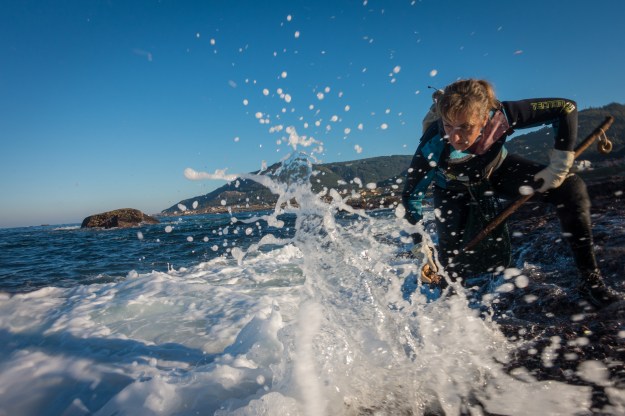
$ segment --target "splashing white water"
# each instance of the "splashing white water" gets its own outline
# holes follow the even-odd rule
[[[553,406],[553,411],[571,413],[589,404],[588,390],[562,384],[539,382],[523,373],[522,381],[505,373],[502,365],[512,347],[492,322],[479,317],[462,295],[430,303],[419,292],[407,300],[401,297],[401,280],[416,275],[417,265],[395,259],[396,245],[379,242],[379,233],[390,234],[407,226],[400,214],[391,220],[377,220],[359,211],[359,219],[347,227],[336,222],[338,210],[355,211],[343,203],[338,192],[327,192],[333,199],[328,205],[310,191],[309,178],[311,163],[303,153],[295,153],[283,161],[282,172],[277,172],[275,178],[297,178],[286,186],[264,178],[260,182],[279,193],[278,211],[297,214],[296,237],[286,242],[270,238],[249,249],[247,256],[266,244],[294,245],[303,254],[299,267],[305,278],[300,295],[300,311],[288,332],[293,334],[292,347],[284,350],[294,363],[292,370],[299,392],[300,411],[304,414],[338,414],[354,412],[379,411],[392,413],[399,410],[419,415],[426,406],[440,407],[450,415],[472,406],[471,400],[475,399],[490,411],[519,414],[534,414],[545,407],[554,392],[571,400]],[[531,397],[537,405],[535,409],[526,403]],[[238,263],[244,265],[247,258],[243,252]]]
[[[185,174],[191,179],[240,177],[257,181],[279,196],[274,213],[241,221],[251,225],[261,220],[278,229],[284,226],[279,214],[296,215],[294,236],[287,238],[269,235],[247,248],[233,247],[230,257],[221,257],[191,268],[170,269],[168,273],[130,274],[123,281],[62,289],[49,287],[29,294],[0,297],[0,389],[4,414],[211,414],[226,415],[289,414],[296,415],[423,414],[426,409],[439,409],[451,415],[464,411],[512,414],[572,414],[589,407],[589,388],[538,381],[522,369],[508,375],[502,367],[512,346],[492,323],[470,308],[462,293],[430,303],[419,291],[405,297],[401,288],[405,279],[414,279],[419,265],[395,255],[401,242],[388,238],[407,228],[403,215],[376,217],[346,205],[337,189],[314,195],[309,184],[315,157],[296,151],[284,159],[280,168],[264,175],[226,175],[224,171],[208,174],[189,169]],[[586,379],[605,380],[604,369],[591,363],[579,369]],[[349,220],[340,219],[339,211],[353,214]]]

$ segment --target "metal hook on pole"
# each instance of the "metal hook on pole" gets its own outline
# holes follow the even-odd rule
[[[613,144],[606,135],[605,130],[601,129],[601,134],[598,138],[597,148],[599,152],[603,154],[607,154],[611,152],[613,148]]]

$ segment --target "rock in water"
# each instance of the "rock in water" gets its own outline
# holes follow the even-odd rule
[[[160,222],[157,219],[147,215],[136,209],[127,208],[123,209],[119,209],[86,217],[81,224],[81,228],[125,228],[137,226],[143,223],[152,224],[156,224]]]

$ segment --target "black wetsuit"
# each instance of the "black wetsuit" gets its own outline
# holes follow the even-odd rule
[[[512,199],[519,198],[521,186],[537,187],[533,176],[545,167],[516,155],[508,155],[504,145],[506,138],[514,130],[539,126],[545,124],[553,126],[555,134],[554,149],[572,151],[577,141],[577,111],[575,102],[567,99],[545,98],[502,102],[499,108],[490,111],[490,121],[497,119],[499,127],[489,141],[481,137],[465,152],[456,152],[447,140],[440,120],[429,127],[422,137],[408,172],[402,197],[407,219],[414,224],[422,220],[422,202],[429,184],[434,181],[434,204],[438,238],[439,258],[450,272],[463,276],[491,271],[496,266],[508,267],[510,260],[506,245],[507,231],[504,224],[490,239],[477,246],[474,252],[457,255],[465,245],[484,224],[492,218],[493,213],[483,211],[496,210],[499,198]],[[578,268],[583,273],[590,273],[597,269],[592,243],[589,197],[584,182],[577,175],[569,175],[560,187],[541,193],[537,193],[533,199],[553,204],[560,220],[562,230],[570,245]],[[414,235],[415,242],[420,242],[420,235]]]

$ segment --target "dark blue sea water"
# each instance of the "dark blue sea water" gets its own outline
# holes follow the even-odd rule
[[[141,273],[156,271],[166,272],[172,268],[189,267],[228,254],[233,247],[245,248],[256,242],[264,235],[271,234],[285,239],[293,235],[294,215],[279,215],[279,219],[286,223],[282,228],[271,227],[262,219],[249,224],[243,222],[252,217],[264,216],[262,212],[236,214],[237,222],[233,225],[233,216],[228,214],[213,214],[177,217],[161,217],[161,224],[147,225],[124,229],[81,229],[78,224],[69,224],[0,229],[0,291],[13,292],[31,291],[47,286],[70,287],[74,285],[111,282],[124,278],[132,270]]]

